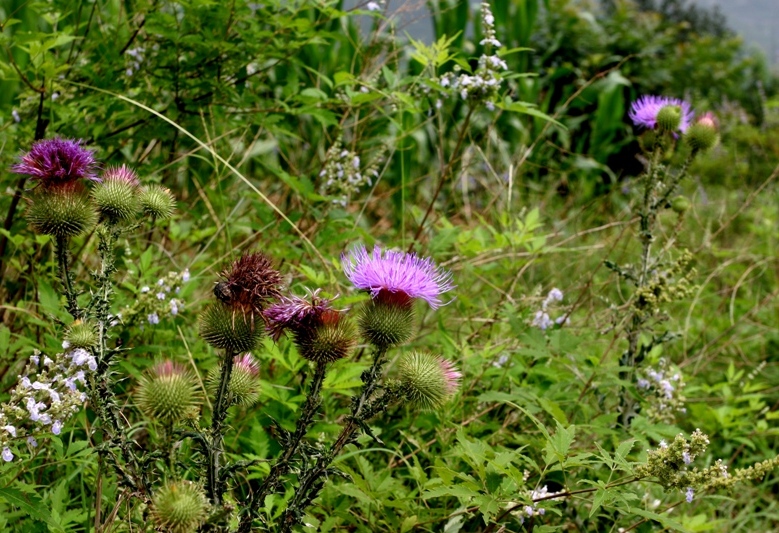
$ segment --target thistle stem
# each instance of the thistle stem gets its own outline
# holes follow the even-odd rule
[[[266,477],[254,493],[248,510],[242,517],[238,533],[250,533],[252,522],[260,505],[264,502],[267,495],[274,492],[278,489],[280,478],[288,473],[292,465],[292,460],[295,456],[321,404],[321,389],[326,375],[327,363],[319,362],[316,367],[307,397],[297,422],[295,431],[285,448],[284,453],[276,461]]]
[[[69,255],[68,248],[69,238],[62,236],[57,236],[55,240],[55,249],[57,260],[57,264],[58,274],[62,283],[67,303],[66,307],[68,311],[74,319],[80,319],[84,313],[78,308],[77,295],[73,287],[73,281],[72,274],[69,267]]]
[[[223,425],[231,401],[228,388],[234,364],[234,353],[230,350],[226,350],[221,371],[219,386],[213,410],[211,429],[211,439],[208,451],[207,488],[208,496],[215,505],[220,505],[225,486],[220,478],[220,457],[224,453],[223,438]]]
[[[313,467],[301,474],[299,485],[281,518],[280,533],[290,533],[293,527],[300,522],[305,508],[315,499],[322,487],[320,480],[327,472],[334,459],[338,456],[345,446],[352,441],[357,431],[367,419],[367,415],[373,415],[377,414],[375,410],[371,409],[369,401],[379,384],[383,366],[386,362],[387,346],[376,347],[372,366],[361,374],[363,385],[361,395],[352,398],[352,409],[351,414],[336,440],[327,451],[321,455]]]

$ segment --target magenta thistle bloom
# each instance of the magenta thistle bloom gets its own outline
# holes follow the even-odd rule
[[[434,310],[442,304],[440,295],[454,288],[451,272],[436,266],[432,259],[419,257],[415,254],[386,250],[382,250],[379,246],[375,246],[371,255],[364,246],[359,246],[347,254],[342,254],[342,263],[345,275],[358,289],[370,291],[373,299],[381,295],[389,296],[424,299]]]
[[[89,149],[83,147],[81,140],[55,138],[35,142],[30,151],[22,156],[19,162],[10,169],[16,173],[29,175],[33,179],[37,179],[47,186],[66,184],[82,178],[99,181],[95,173],[96,165],[93,152]]]
[[[689,103],[681,99],[649,95],[644,95],[632,104],[629,114],[630,118],[636,126],[643,127],[649,129],[655,129],[657,125],[657,117],[658,113],[663,107],[670,106],[678,106],[681,110],[681,120],[679,128],[680,132],[685,132],[692,121],[694,114]]]

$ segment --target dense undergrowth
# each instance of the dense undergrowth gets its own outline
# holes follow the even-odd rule
[[[387,392],[402,373],[401,357],[427,351],[454,362],[462,376],[457,393],[443,409],[420,410],[406,401],[391,403],[335,458],[319,497],[302,509],[298,531],[535,531],[771,531],[779,522],[776,475],[768,466],[749,477],[738,471],[777,457],[777,292],[777,194],[779,114],[774,81],[760,59],[745,54],[735,36],[644,9],[623,1],[519,0],[493,3],[491,14],[457,0],[428,2],[435,33],[433,44],[411,38],[383,3],[294,2],[8,1],[1,3],[2,40],[8,54],[0,63],[0,165],[8,170],[37,138],[82,138],[103,165],[132,165],[144,185],[161,184],[177,199],[173,218],[149,217],[111,237],[91,230],[70,241],[72,276],[100,288],[105,264],[117,267],[106,321],[113,327],[104,347],[117,352],[105,370],[126,426],[120,438],[108,438],[94,397],[54,434],[51,427],[35,433],[36,445],[4,435],[14,458],[0,462],[0,528],[9,531],[146,531],[163,524],[151,496],[167,480],[187,480],[208,488],[193,432],[210,426],[215,406],[212,380],[227,359],[200,336],[198,318],[213,301],[219,273],[246,252],[258,249],[272,258],[287,291],[301,296],[307,288],[357,311],[371,300],[342,273],[340,255],[358,244],[418,252],[452,273],[454,287],[437,310],[417,302],[411,341],[388,353]],[[27,226],[35,182],[7,170],[0,209],[7,217],[0,233],[2,401],[7,401],[36,349],[54,357],[74,325],[59,272],[58,239]],[[225,410],[224,465],[236,465],[222,500],[209,491],[208,530],[236,529],[257,487],[289,445],[318,367],[301,357],[295,342],[265,338],[253,352],[259,364],[259,398]],[[661,169],[653,182],[660,197],[690,154],[683,135],[642,130],[629,120],[630,105],[645,93],[687,98],[699,113],[714,112],[720,144],[697,157],[666,201],[645,209],[646,169]],[[314,462],[354,417],[352,398],[364,390],[372,343],[363,339],[347,359],[330,364],[322,386],[322,406],[306,433],[303,456]],[[178,433],[152,417],[136,390],[164,358],[188,367],[204,393],[197,422],[183,422]],[[255,526],[261,530],[281,530],[308,464],[303,461],[283,474],[278,489],[258,503]],[[127,447],[147,469],[150,492],[127,483],[110,463]],[[94,288],[76,298],[78,306],[100,301]],[[639,292],[650,286],[658,298],[648,303]],[[645,217],[651,222],[651,246],[646,253]]]

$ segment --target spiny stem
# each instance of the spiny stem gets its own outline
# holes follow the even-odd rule
[[[67,310],[75,320],[82,318],[82,311],[78,308],[77,295],[73,287],[73,281],[69,266],[68,238],[63,236],[57,236],[55,240],[55,251],[57,259],[57,266],[58,274],[62,283],[67,303],[66,306]]]
[[[372,366],[361,374],[363,386],[360,396],[352,398],[352,410],[351,415],[338,436],[327,452],[321,455],[313,467],[301,475],[299,485],[292,499],[288,504],[287,509],[282,516],[280,528],[281,533],[289,533],[295,525],[299,522],[304,510],[316,496],[321,488],[320,479],[325,474],[333,461],[353,438],[356,432],[367,419],[366,414],[376,414],[370,409],[366,409],[369,405],[369,401],[378,386],[382,368],[386,361],[387,346],[376,347]]]
[[[327,364],[321,361],[316,367],[311,383],[309,391],[300,416],[296,423],[296,428],[281,457],[279,457],[262,483],[254,493],[248,510],[242,518],[238,531],[240,533],[250,533],[252,521],[259,507],[264,501],[267,495],[274,492],[278,489],[280,478],[289,472],[292,460],[295,456],[321,404],[320,392],[326,375]]]
[[[208,451],[207,486],[208,496],[215,505],[220,505],[223,492],[223,484],[220,478],[220,457],[224,451],[223,446],[223,425],[231,400],[229,393],[229,384],[234,364],[234,353],[230,350],[225,350],[219,385],[213,411],[211,429],[211,439]]]

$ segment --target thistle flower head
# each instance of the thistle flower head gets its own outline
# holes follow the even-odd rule
[[[185,419],[193,417],[197,413],[199,398],[197,386],[193,377],[185,367],[170,360],[166,360],[152,367],[141,380],[137,393],[138,405],[145,414],[151,418],[167,424],[172,424]]]
[[[92,195],[98,208],[103,216],[112,223],[131,220],[136,216],[139,209],[138,187],[139,183],[137,176],[133,170],[123,164],[119,167],[109,167],[103,174],[102,182],[92,190]]]
[[[404,356],[399,364],[400,379],[407,391],[408,399],[421,408],[426,410],[438,408],[444,405],[457,390],[462,375],[449,360],[423,352],[412,352]]]
[[[279,289],[282,279],[280,273],[273,268],[271,259],[259,252],[245,254],[232,263],[231,267],[221,272],[222,280],[214,287],[214,294],[220,301],[234,308],[239,308],[246,312],[261,312],[271,301],[282,297]]]
[[[416,298],[425,300],[434,310],[442,304],[440,295],[454,288],[451,273],[439,267],[429,258],[423,259],[412,253],[384,250],[376,246],[370,254],[363,245],[342,256],[342,263],[345,275],[358,289],[370,291],[373,298],[378,300],[391,299],[401,302]]]
[[[29,176],[47,187],[67,184],[82,178],[99,181],[95,173],[96,165],[93,152],[89,149],[83,147],[81,140],[55,138],[44,140],[36,141],[29,152],[21,156],[19,163],[12,166],[12,171]]]
[[[259,364],[255,358],[249,353],[233,357],[233,367],[228,386],[228,391],[233,403],[241,404],[248,406],[256,402],[259,397],[260,388],[259,377]],[[207,379],[208,387],[211,392],[215,393],[218,389],[220,380],[222,367],[218,366],[212,369],[208,374]]]
[[[318,289],[312,292],[308,291],[307,297],[283,297],[282,301],[269,307],[265,312],[269,332],[275,341],[286,331],[290,331],[300,354],[305,359],[319,363],[332,362],[347,356],[356,343],[356,336],[352,325],[342,312],[332,308],[330,300],[320,297]]]
[[[658,115],[662,109],[670,106],[678,107],[680,115],[679,120],[678,131],[685,132],[692,121],[694,114],[689,103],[681,99],[659,96],[647,95],[641,97],[632,104],[629,114],[630,118],[636,126],[654,130],[658,125]]]
[[[168,188],[155,184],[144,187],[141,191],[140,198],[139,198],[142,211],[148,216],[163,220],[170,218],[173,213],[175,206],[175,198]]]
[[[206,520],[208,509],[208,501],[202,487],[190,481],[181,480],[169,482],[156,490],[152,500],[152,514],[157,525],[163,530],[170,533],[188,533],[196,530]]]
[[[60,237],[72,237],[82,234],[92,227],[97,221],[98,215],[86,189],[81,183],[67,182],[58,187],[55,194],[50,186],[43,188],[37,188],[26,198],[27,206],[25,217],[33,229],[38,233]]]
[[[65,335],[65,339],[68,343],[70,348],[76,349],[78,348],[89,349],[98,345],[99,339],[97,329],[93,323],[87,322],[80,320],[76,320],[68,329]]]
[[[706,113],[693,123],[686,132],[684,140],[691,147],[694,152],[700,151],[703,152],[707,151],[715,146],[719,139],[718,126],[718,122],[715,116],[711,113]]]

